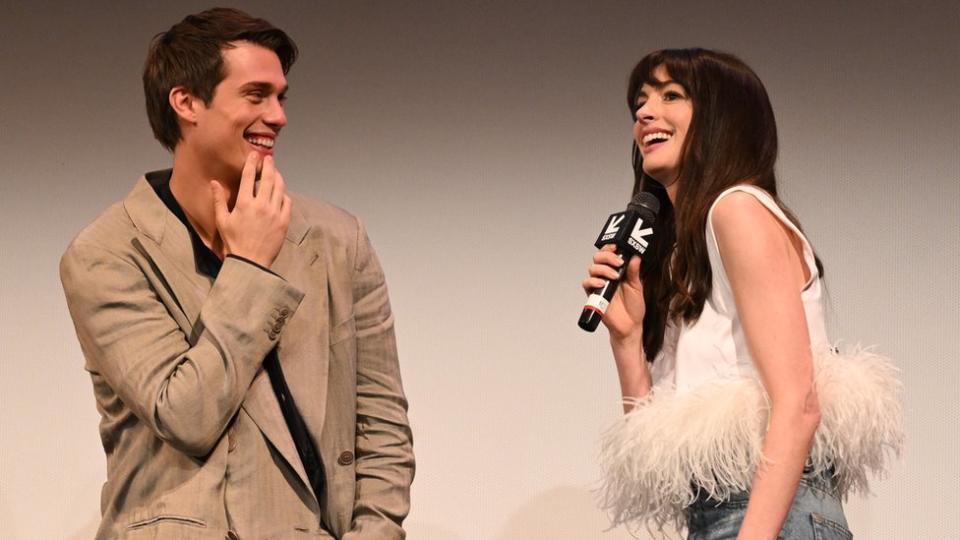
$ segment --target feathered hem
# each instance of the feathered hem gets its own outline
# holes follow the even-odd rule
[[[614,525],[628,523],[653,525],[659,528],[670,522],[680,530],[685,524],[684,509],[696,498],[690,486],[698,485],[715,499],[725,499],[734,493],[748,489],[762,456],[761,447],[769,411],[767,396],[760,382],[753,378],[740,378],[706,385],[681,394],[669,387],[656,387],[602,436],[600,461],[603,472],[599,503],[610,513]],[[807,463],[817,472],[832,468],[841,495],[868,492],[867,473],[882,474],[888,455],[900,453],[903,441],[900,381],[891,360],[859,348],[843,355],[832,352],[815,355],[815,381],[821,416]]]

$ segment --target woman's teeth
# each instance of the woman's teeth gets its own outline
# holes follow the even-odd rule
[[[649,144],[656,141],[662,141],[669,140],[672,136],[671,134],[664,132],[656,132],[648,134],[643,137],[642,142],[645,146]]]

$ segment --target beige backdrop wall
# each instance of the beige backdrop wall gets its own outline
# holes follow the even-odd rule
[[[629,190],[629,118],[623,97],[626,77],[634,62],[651,48],[702,45],[739,53],[765,80],[778,115],[782,148],[779,170],[785,199],[801,217],[826,266],[831,333],[852,342],[871,344],[898,360],[906,387],[907,448],[904,457],[870,497],[848,502],[850,522],[859,538],[956,538],[960,533],[958,406],[960,330],[960,100],[960,10],[955,2],[706,3],[687,1],[613,2],[239,2],[289,31],[303,51],[290,76],[289,124],[280,141],[277,160],[292,189],[325,198],[364,217],[390,282],[419,465],[408,526],[412,540],[627,539],[624,529],[612,530],[592,503],[597,435],[620,413],[615,373],[603,335],[586,335],[573,324],[583,298],[578,288],[602,217],[624,206]],[[3,80],[0,157],[2,237],[2,355],[0,367],[0,538],[89,538],[97,523],[99,489],[105,473],[90,385],[56,275],[59,255],[77,230],[129,190],[138,174],[168,165],[169,157],[151,138],[143,110],[139,75],[148,39],[203,3],[36,2],[5,6],[0,38]]]

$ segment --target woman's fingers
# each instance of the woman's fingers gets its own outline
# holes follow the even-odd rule
[[[623,263],[622,259],[610,250],[602,250],[594,253],[593,258],[593,264],[588,267],[588,277],[582,282],[582,286],[586,292],[590,292],[595,289],[603,287],[606,281],[618,279],[619,275],[618,269]]]
[[[639,282],[640,278],[639,273],[641,262],[641,258],[638,256],[634,256],[628,264],[626,273],[625,277],[628,282]]]
[[[611,251],[605,251],[601,250],[594,253],[593,258],[593,262],[596,264],[603,264],[618,268],[623,264],[623,260],[621,258]]]
[[[603,287],[606,281],[600,278],[588,277],[582,281],[582,287],[587,294],[591,293],[595,290]]]
[[[610,279],[618,279],[619,275],[618,270],[608,265],[602,264],[593,264],[588,269],[588,274],[590,277]]]

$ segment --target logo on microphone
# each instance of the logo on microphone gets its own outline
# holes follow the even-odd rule
[[[604,230],[598,242],[606,242],[616,237],[620,229],[620,225],[626,217],[626,213],[620,213],[611,215],[607,225]]]
[[[639,218],[636,222],[627,241],[628,244],[639,253],[644,253],[649,244],[647,237],[651,236],[653,233],[653,228],[644,222],[642,218]]]

